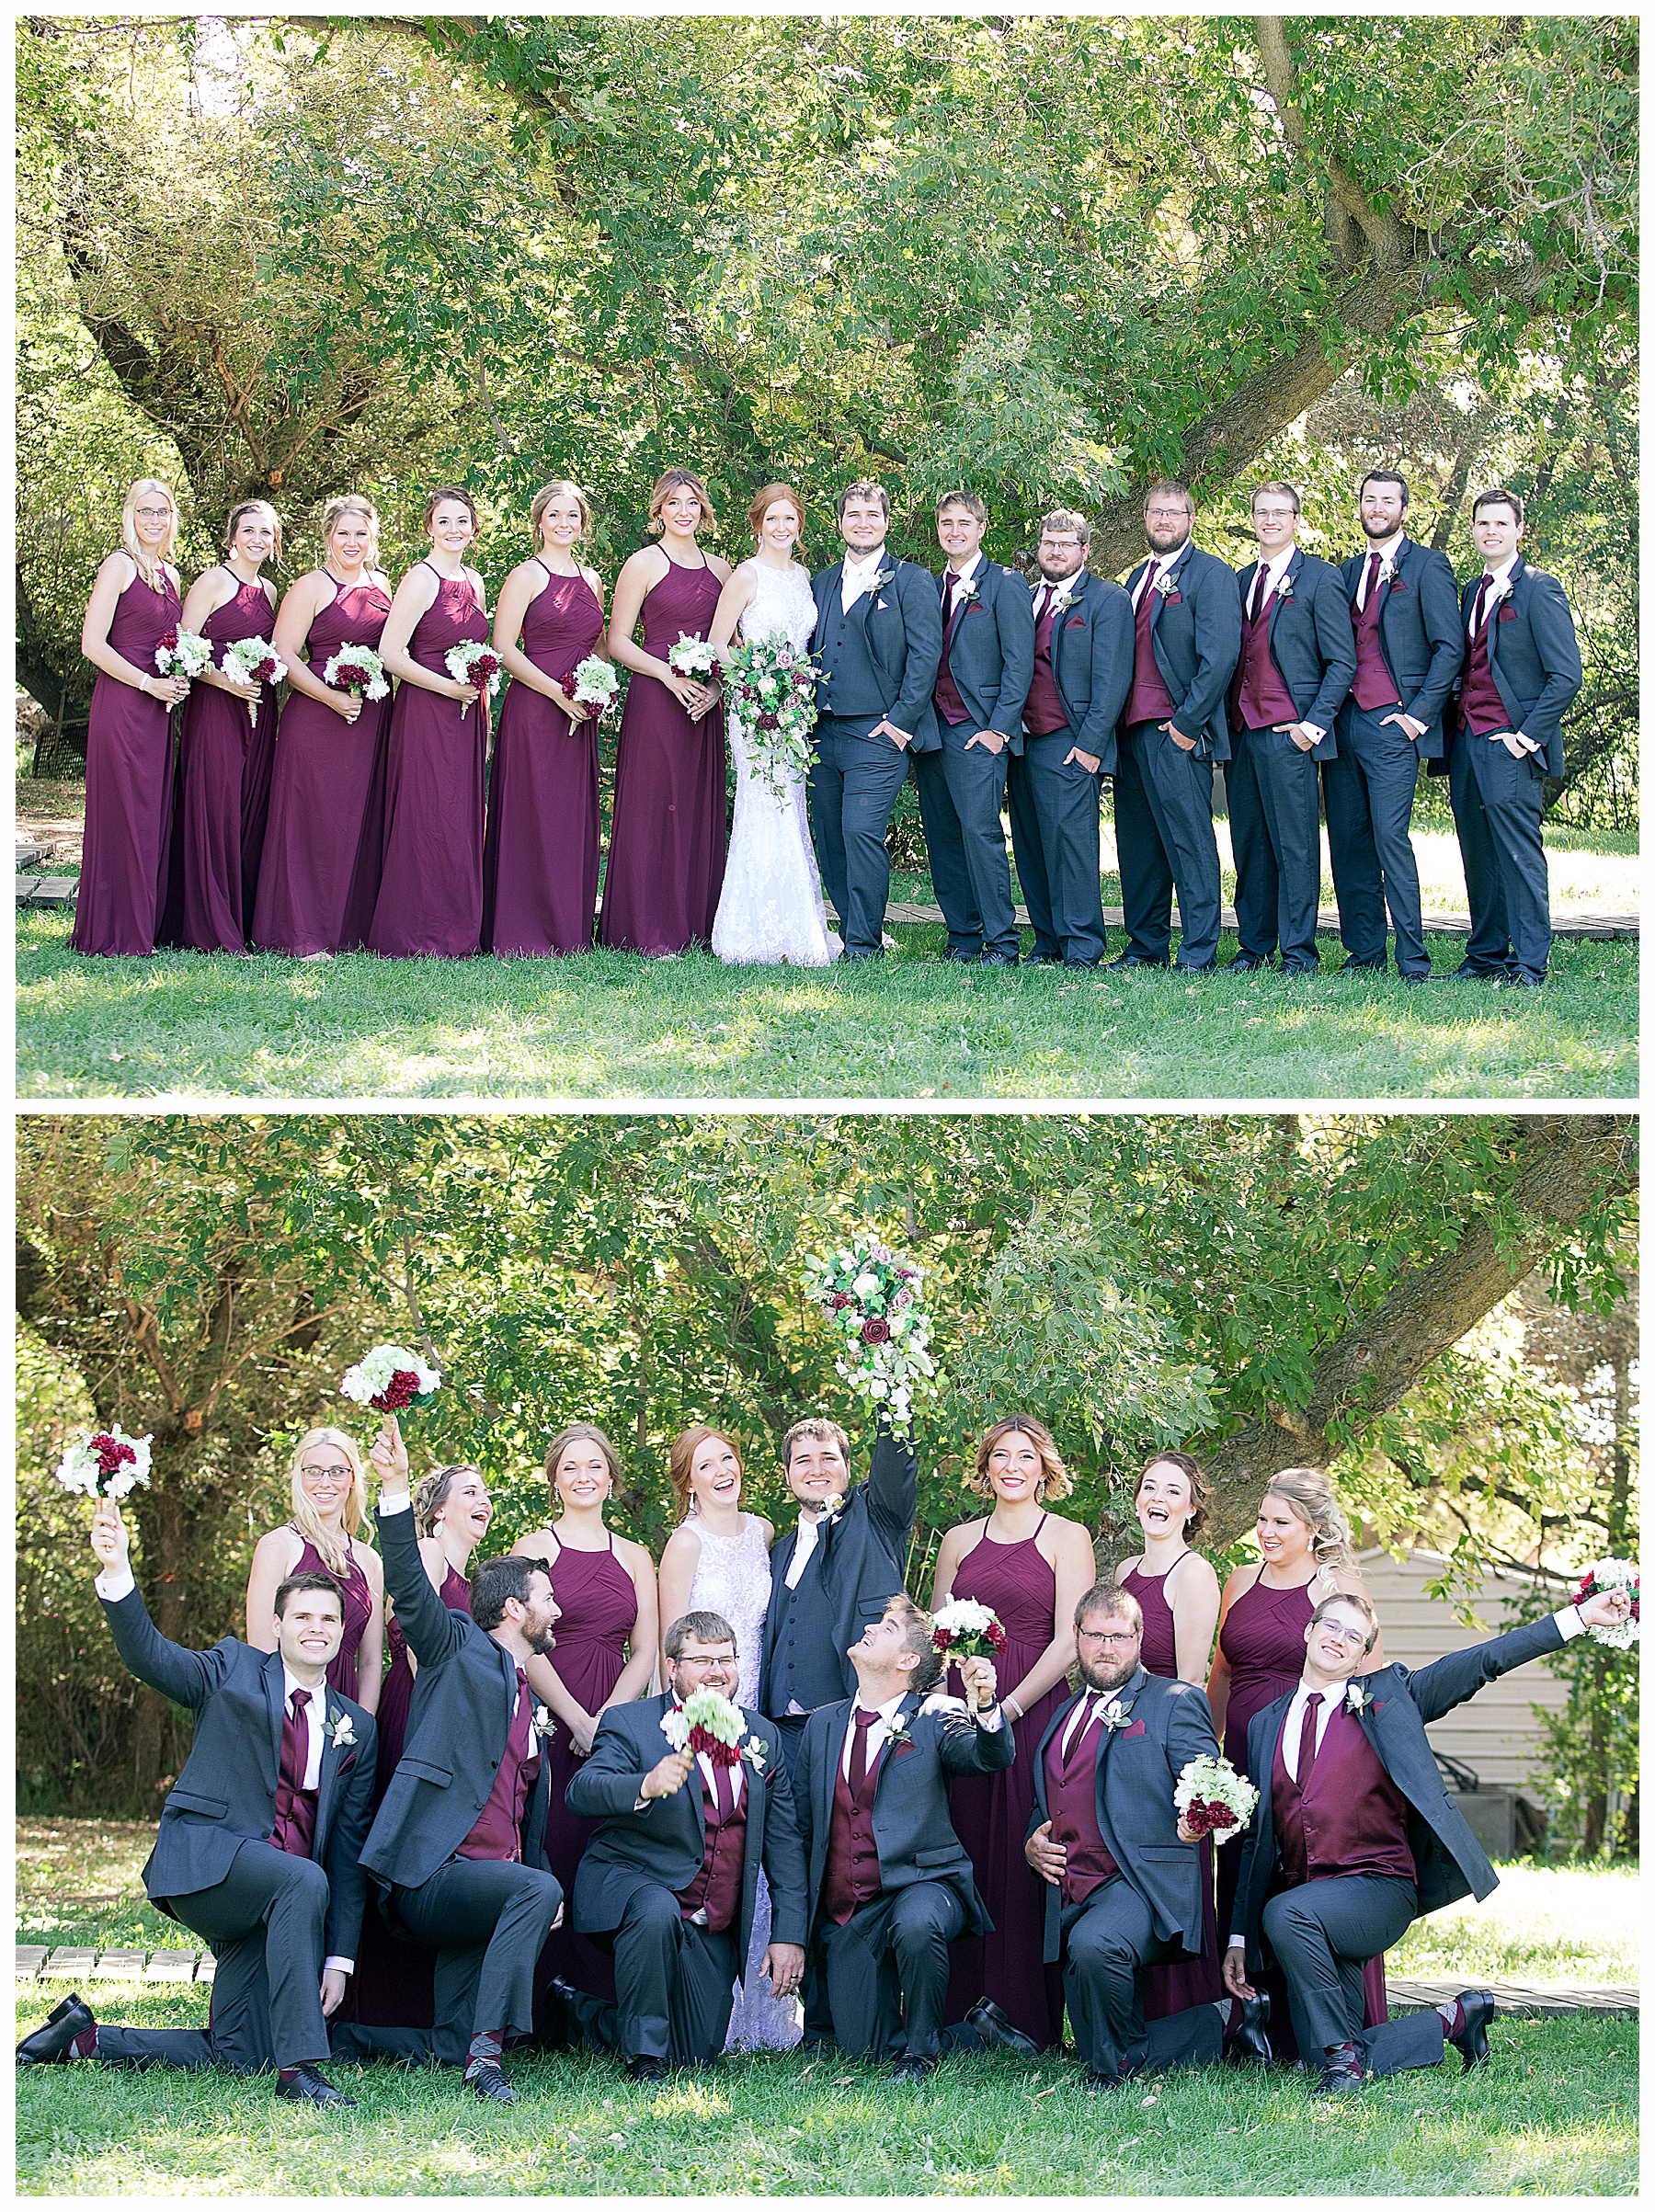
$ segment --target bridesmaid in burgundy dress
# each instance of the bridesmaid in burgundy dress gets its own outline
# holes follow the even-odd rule
[[[99,567],[83,625],[82,654],[99,670],[89,710],[85,833],[72,947],[81,953],[122,956],[153,953],[166,888],[174,783],[170,711],[188,697],[190,686],[181,674],[162,675],[154,658],[157,644],[180,624],[182,609],[177,571],[170,563],[179,523],[171,489],[155,479],[140,479],[129,489],[121,517],[122,550],[108,555]]]
[[[1209,1562],[1190,1547],[1189,1540],[1205,1526],[1210,1492],[1193,1459],[1181,1453],[1158,1454],[1145,1465],[1135,1498],[1135,1510],[1144,1535],[1144,1551],[1117,1568],[1117,1583],[1136,1596],[1145,1617],[1140,1663],[1151,1673],[1204,1686],[1207,1679],[1220,1601],[1218,1579]],[[1149,1967],[1143,1980],[1146,2019],[1164,2018],[1200,2002],[1227,2003],[1220,1976],[1221,1955],[1215,1914],[1213,1841],[1203,1841],[1204,1942],[1201,1957]],[[1225,1848],[1239,1850],[1238,1837]]]
[[[1284,1469],[1273,1477],[1261,1502],[1255,1530],[1263,1562],[1237,1568],[1224,1585],[1216,1652],[1207,1692],[1225,1754],[1238,1772],[1246,1772],[1246,1731],[1252,1716],[1298,1683],[1304,1664],[1306,1633],[1317,1602],[1339,1591],[1367,1594],[1356,1570],[1349,1527],[1324,1476],[1316,1469]],[[1229,1940],[1239,1866],[1238,1845],[1218,1852],[1217,1910],[1220,1944]],[[1369,1961],[1364,1976],[1368,2025],[1387,2019],[1383,1958]],[[1270,2035],[1277,2058],[1294,2055],[1285,2001],[1273,2002]],[[1364,1672],[1383,1665],[1382,1637],[1364,1662]]]
[[[550,1763],[550,1790],[544,1841],[548,1863],[568,1898],[573,1897],[575,1873],[594,1825],[569,1812],[564,1800],[570,1778],[588,1754],[603,1711],[645,1694],[654,1672],[658,1625],[656,1568],[645,1547],[608,1529],[603,1511],[621,1477],[621,1461],[601,1430],[575,1422],[552,1440],[546,1457],[546,1479],[558,1516],[551,1525],[520,1537],[512,1549],[545,1567],[559,1610],[554,1654],[528,1664],[530,1686],[547,1703],[559,1725],[543,1751]],[[537,1969],[537,1989],[556,1977],[608,2001],[613,2001],[612,1962],[598,1946],[572,1931],[566,1911],[564,1925],[550,1933]]]
[[[489,641],[484,581],[462,557],[478,532],[475,508],[468,494],[450,486],[428,499],[423,519],[434,550],[402,579],[382,636],[381,656],[399,684],[390,728],[382,882],[367,941],[369,949],[388,956],[469,957],[481,950],[484,772],[488,730],[486,703],[474,685],[462,684],[446,673],[446,655],[462,641]]]
[[[681,634],[705,638],[730,571],[727,562],[697,547],[697,531],[717,528],[704,483],[689,470],[668,469],[652,493],[650,521],[662,542],[631,555],[617,577],[609,636],[610,657],[633,670],[618,740],[613,808],[599,943],[665,956],[710,941],[723,883],[726,839],[726,773],[721,694],[715,679],[704,684],[673,671],[666,656]],[[645,633],[642,649],[633,640],[641,610]]]
[[[262,1536],[255,1549],[246,1592],[246,1640],[257,1648],[272,1652],[277,1647],[273,1596],[281,1582],[295,1572],[326,1572],[340,1584],[346,1631],[338,1652],[328,1667],[328,1680],[336,1689],[374,1714],[380,1699],[384,1620],[382,1564],[378,1554],[356,1534],[367,1512],[363,1462],[353,1441],[343,1431],[323,1426],[311,1431],[299,1442],[291,1463],[291,1521]]]
[[[957,2023],[985,1996],[1043,2049],[1061,2046],[1063,1999],[1060,1968],[1044,1966],[1044,1887],[1025,1860],[1023,1847],[1034,1798],[1033,1764],[1042,1735],[1068,1693],[1067,1673],[1075,1657],[1073,1612],[1096,1578],[1092,1541],[1082,1524],[1044,1510],[1068,1493],[1068,1477],[1048,1430],[1031,1416],[1018,1415],[996,1424],[982,1440],[968,1487],[995,1502],[989,1514],[950,1529],[940,1545],[931,1607],[968,1597],[989,1607],[1007,1632],[1007,1647],[995,1664],[1006,1715],[1012,1724],[1017,1755],[1012,1767],[996,1775],[959,1777],[950,1789],[953,1823],[968,1853],[993,1933],[953,1943],[947,2022]]]
[[[392,701],[327,686],[322,675],[331,656],[348,643],[378,651],[392,601],[388,578],[377,567],[379,517],[371,500],[352,494],[328,501],[320,522],[324,564],[294,583],[282,600],[274,628],[276,650],[289,669],[290,692],[281,721],[252,935],[257,948],[314,960],[362,946],[377,896],[383,836],[385,760]]]
[[[573,549],[591,530],[590,509],[577,486],[561,479],[537,492],[530,514],[538,553],[506,578],[496,609],[493,641],[512,680],[501,711],[491,771],[484,868],[483,949],[501,956],[582,952],[592,945],[600,861],[598,717],[591,706],[572,698],[574,670],[599,646],[604,626],[601,582],[596,571],[580,565]]]
[[[198,678],[183,718],[180,747],[180,789],[174,874],[181,885],[181,907],[168,923],[181,945],[203,952],[243,952],[251,930],[279,723],[276,688],[235,681],[215,664]],[[223,541],[227,558],[198,577],[184,603],[181,627],[209,638],[219,651],[249,636],[268,641],[274,636],[276,589],[260,573],[267,559],[280,560],[282,527],[274,507],[263,500],[248,500],[231,511]]]

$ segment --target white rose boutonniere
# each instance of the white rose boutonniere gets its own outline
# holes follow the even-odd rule
[[[894,582],[896,578],[896,568],[881,569],[875,576],[870,587],[871,591],[876,593]]]
[[[974,579],[967,579],[957,586],[954,596],[954,602],[957,610],[972,599],[976,599],[979,595],[977,582]]]
[[[532,1709],[531,1727],[537,1738],[543,1742],[551,1738],[554,1730],[554,1723],[553,1716],[545,1705],[537,1703]]]
[[[1156,576],[1153,588],[1164,597],[1171,592],[1175,587],[1174,573],[1169,569],[1164,569]]]
[[[749,1733],[741,1745],[741,1756],[748,1761],[756,1775],[762,1774],[769,1757],[764,1743],[754,1733]]]
[[[885,1737],[887,1744],[893,1744],[907,1737],[908,1730],[908,1717],[899,1711],[893,1716],[886,1725]]]
[[[1347,1684],[1344,1702],[1348,1711],[1358,1716],[1372,1703],[1370,1696],[1359,1682],[1353,1681]]]
[[[348,1712],[340,1710],[334,1717],[327,1730],[329,1739],[336,1750],[342,1750],[355,1744],[357,1740],[351,1717]]]
[[[1065,587],[1051,601],[1050,610],[1054,617],[1062,613],[1077,602],[1078,594]]]
[[[844,1508],[845,1499],[843,1494],[833,1494],[824,1500],[818,1510],[816,1519],[818,1529],[825,1527],[835,1522]]]
[[[1113,1698],[1103,1706],[1101,1716],[1105,1728],[1113,1732],[1125,1727],[1130,1717],[1131,1708],[1130,1703],[1124,1705],[1118,1698]]]
[[[1286,604],[1292,600],[1294,594],[1294,577],[1284,570],[1275,587],[1274,597],[1279,603]]]

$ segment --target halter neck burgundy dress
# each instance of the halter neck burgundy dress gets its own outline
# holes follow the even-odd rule
[[[302,1553],[291,1572],[316,1572],[328,1574],[340,1589],[344,1631],[339,1649],[327,1670],[327,1682],[338,1693],[354,1700],[358,1697],[360,1645],[372,1613],[372,1596],[365,1572],[352,1551],[345,1576],[341,1578],[323,1557],[310,1539],[290,1522],[293,1534],[302,1535]]]
[[[85,830],[72,947],[81,954],[148,955],[154,950],[167,879],[174,794],[174,769],[170,711],[165,703],[101,670],[97,677],[89,710]],[[181,620],[181,600],[173,578],[163,571],[163,588],[157,593],[137,575],[117,599],[108,638],[109,647],[144,673],[156,673],[154,648]]]
[[[245,701],[198,679],[183,710],[179,770],[180,789],[175,872],[182,890],[176,924],[169,914],[168,935],[195,951],[239,952],[245,948],[253,922],[277,739],[278,708],[275,686],[261,684],[256,723]],[[268,641],[274,634],[275,614],[265,582],[237,580],[232,596],[203,621],[200,633],[215,645],[215,665],[222,666],[224,647],[249,637]]]
[[[961,2022],[971,2006],[986,1994],[1044,2048],[1060,2047],[1063,2015],[1061,1970],[1043,1964],[1046,1887],[1024,1858],[1023,1846],[1034,1802],[1034,1763],[1040,1742],[1053,1716],[1071,1693],[1062,1679],[1012,1725],[1016,1756],[1011,1767],[990,1776],[958,1776],[950,1787],[953,1828],[968,1853],[992,1931],[983,1936],[957,1938],[951,1945],[946,2023]],[[1054,1639],[1056,1572],[1038,1549],[1044,1514],[1032,1536],[1013,1544],[994,1543],[985,1532],[956,1570],[951,1595],[989,1606],[1006,1632],[1007,1645],[995,1668],[1002,1692],[1015,1687]]]
[[[318,952],[359,950],[366,939],[379,889],[384,827],[384,788],[392,698],[362,701],[358,718],[348,724],[325,704],[292,688],[282,716],[252,932],[256,947],[303,958]],[[305,666],[320,683],[328,660],[347,644],[377,650],[392,602],[384,585],[368,580],[344,587],[327,572],[336,596],[314,615],[305,644]]]
[[[390,728],[382,881],[367,941],[370,950],[389,956],[469,957],[481,950],[484,770],[488,725],[485,696],[462,713],[461,703],[408,680],[397,687]],[[438,580],[435,600],[416,624],[407,647],[410,657],[433,674],[447,677],[445,656],[461,641],[487,642],[490,625],[469,578],[445,576],[428,562]]]
[[[513,681],[501,710],[491,771],[484,863],[483,949],[500,956],[569,953],[591,949],[600,859],[599,722],[594,715],[575,725],[551,701],[523,683]],[[602,606],[583,576],[559,575],[537,561],[548,579],[525,610],[520,650],[536,667],[570,696],[576,667],[596,650],[604,628]]]
[[[722,703],[695,724],[667,686],[650,675],[633,672],[618,740],[612,822],[598,941],[603,946],[666,955],[710,941],[724,877],[726,840],[726,768]],[[705,637],[723,587],[709,565],[691,569],[669,562],[666,576],[645,595],[642,613],[644,649],[664,662],[681,633]]]

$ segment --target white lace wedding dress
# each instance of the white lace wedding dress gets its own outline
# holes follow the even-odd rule
[[[712,949],[725,963],[826,966],[843,951],[840,937],[828,929],[820,878],[810,832],[805,774],[789,777],[787,792],[781,798],[753,769],[747,734],[733,712],[726,714],[726,733],[737,767],[737,788],[724,882],[712,932]],[[806,570],[796,563],[782,571],[757,559],[750,564],[757,580],[756,595],[740,625],[746,640],[784,633],[800,652],[807,648],[817,616]]]
[[[771,1591],[770,1562],[759,1521],[747,1513],[737,1537],[721,1537],[700,1526],[701,1550],[690,1593],[689,1610],[712,1610],[728,1621],[736,1633],[738,1668],[736,1702],[750,1713],[757,1710],[763,1623]],[[798,2045],[803,2032],[803,2010],[797,1999],[776,2000],[757,1969],[770,1939],[771,1910],[767,1880],[759,1872],[750,1946],[741,1982],[737,1983],[725,2048],[787,2049]]]

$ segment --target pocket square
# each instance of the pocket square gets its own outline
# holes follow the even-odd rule
[[[889,602],[882,598],[876,600],[874,604],[876,610],[882,610],[887,609]]]
[[[1163,596],[1163,605],[1181,604],[1181,593],[1175,590]]]
[[[352,1769],[357,1762],[357,1753],[352,1751],[341,1763],[337,1771],[340,1779]]]
[[[1517,611],[1514,608],[1508,606],[1501,608],[1497,618],[1500,622],[1506,622],[1517,619]]]
[[[1391,593],[1406,592],[1409,587],[1403,578],[1398,576],[1393,576],[1390,581],[1389,588]]]
[[[1128,1724],[1121,1732],[1124,1739],[1143,1736],[1146,1732],[1146,1723],[1138,1719]]]
[[[1064,629],[1083,627],[1085,618],[1081,616],[1076,616],[1065,622]]]

